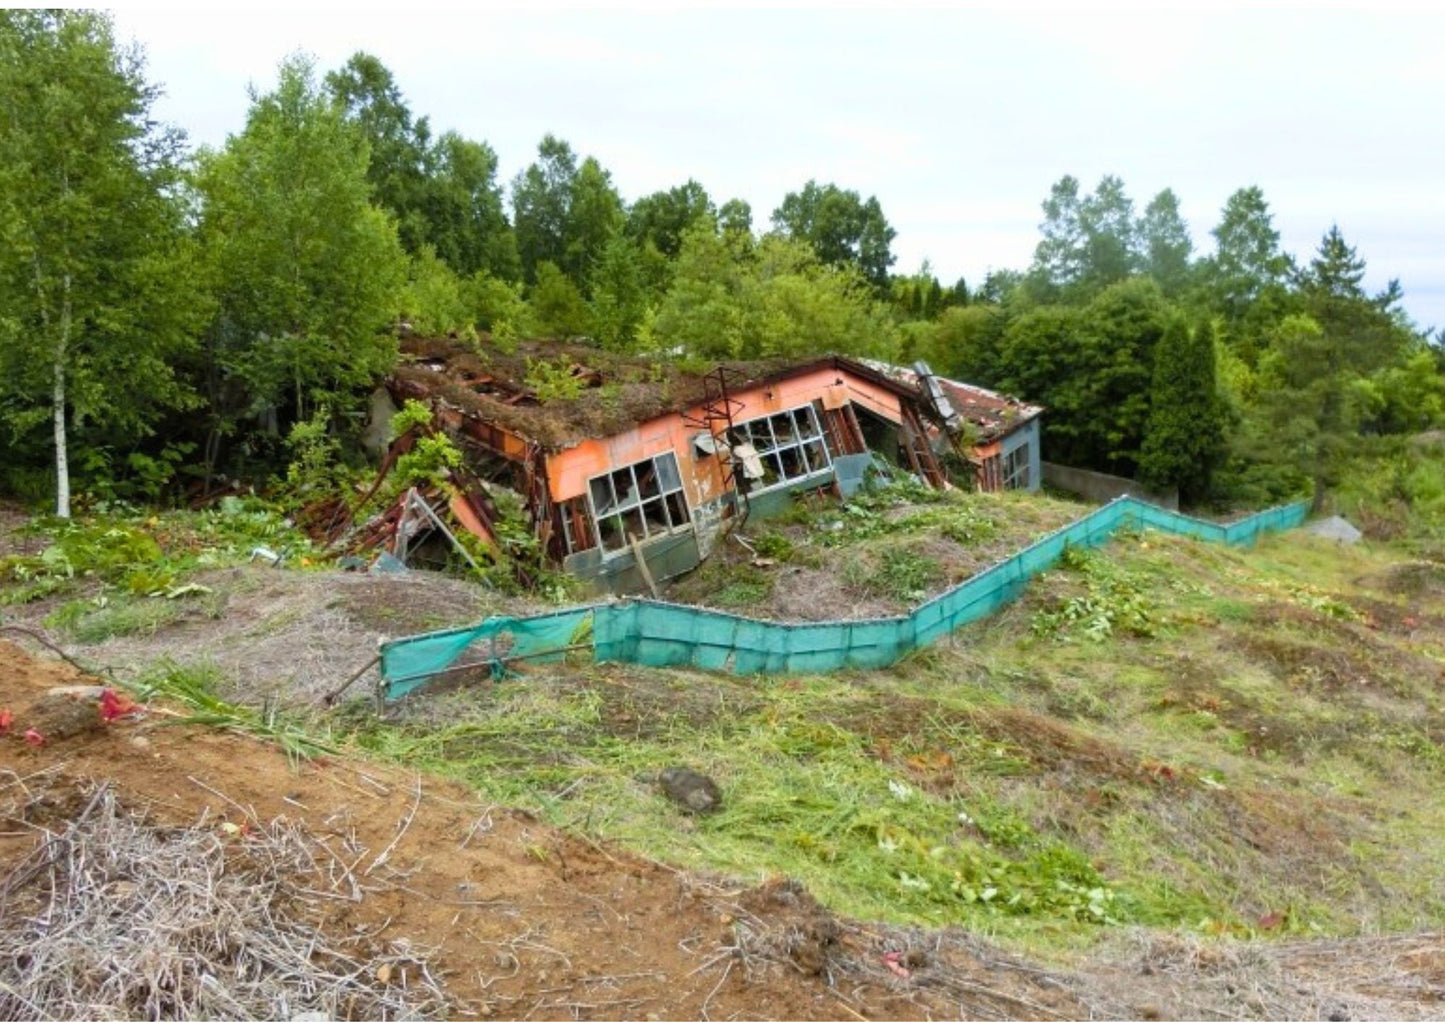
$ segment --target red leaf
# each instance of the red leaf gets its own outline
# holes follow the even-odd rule
[[[908,979],[911,975],[910,970],[903,966],[900,961],[903,952],[893,951],[885,953],[881,956],[881,960],[886,967],[901,978]]]
[[[14,720],[12,712],[7,708],[0,708],[0,735],[7,733],[13,724]]]
[[[32,727],[24,733],[24,738],[27,743],[33,746],[39,746],[43,745],[45,741],[45,737],[42,733]]]
[[[102,720],[111,721],[140,712],[142,708],[125,696],[117,693],[112,689],[106,687],[101,694],[99,703]]]

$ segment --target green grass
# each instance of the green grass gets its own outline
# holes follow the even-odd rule
[[[1445,909],[1445,887],[1419,851],[1445,842],[1445,812],[1435,794],[1445,751],[1445,595],[1400,597],[1391,588],[1402,559],[1388,549],[1336,547],[1299,535],[1268,539],[1255,550],[1233,550],[1149,533],[1125,537],[1050,571],[1003,613],[885,671],[812,678],[739,678],[618,666],[535,674],[482,691],[418,699],[396,724],[353,719],[350,734],[367,752],[455,776],[502,803],[527,807],[553,824],[623,844],[664,860],[750,880],[783,874],[803,881],[830,907],[861,917],[931,925],[954,924],[1039,946],[1075,946],[1114,922],[1230,934],[1349,933],[1430,925]],[[710,818],[681,817],[648,779],[677,762],[708,772],[725,790],[726,808]],[[1097,607],[1072,617],[1063,608],[1091,599]],[[906,538],[880,541],[886,548],[909,549]],[[1398,623],[1407,610],[1427,623]]]
[[[245,563],[254,548],[262,545],[284,556],[289,567],[306,566],[317,554],[307,539],[272,508],[259,501],[227,497],[211,510],[87,515],[68,520],[37,518],[24,530],[46,543],[39,554],[0,556],[0,605],[29,603],[57,595],[172,596],[186,578],[199,571]],[[129,621],[118,618],[118,627],[145,630],[145,613],[139,612]]]
[[[318,734],[314,723],[284,711],[272,702],[258,708],[232,704],[215,695],[215,690],[223,680],[217,668],[203,664],[181,664],[170,661],[162,661],[131,687],[141,699],[148,702],[159,698],[186,708],[190,713],[168,720],[168,724],[202,726],[254,736],[274,743],[294,762],[337,753],[337,749],[325,735]]]

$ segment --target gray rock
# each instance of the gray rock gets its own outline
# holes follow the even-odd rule
[[[661,772],[657,780],[664,793],[686,811],[694,813],[708,813],[717,811],[722,806],[722,794],[716,783],[703,774],[685,767],[669,767]]]
[[[1362,533],[1345,519],[1337,515],[1314,522],[1306,527],[1307,532],[1314,535],[1348,544],[1358,543],[1362,537]]]

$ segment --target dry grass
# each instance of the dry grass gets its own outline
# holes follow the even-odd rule
[[[277,702],[292,706],[313,704],[376,654],[379,640],[473,622],[493,613],[534,613],[543,608],[504,598],[464,581],[426,572],[389,576],[329,572],[285,571],[249,566],[199,574],[193,580],[211,588],[218,612],[201,620],[181,619],[144,634],[116,635],[97,643],[64,642],[65,650],[95,669],[111,668],[122,678],[149,674],[159,661],[172,661],[185,667],[210,666],[226,681],[217,694],[233,702]],[[14,619],[38,630],[53,607],[45,602],[14,609]],[[366,694],[360,685],[353,694]]]
[[[1086,987],[1075,992],[1087,998],[1089,986],[1101,993],[1128,991],[1134,1014],[1146,1017],[1240,1019],[1269,1018],[1351,1020],[1440,1018],[1445,1001],[1445,935],[1437,933],[1280,943],[1219,941],[1188,935],[1158,935],[1135,930],[1120,942],[1118,972],[1101,970],[1082,980]]]
[[[304,904],[324,875],[313,855],[316,845],[300,828],[281,822],[232,834],[216,827],[159,828],[123,811],[105,785],[61,829],[48,833],[0,886],[0,1018],[298,1018],[304,1012],[328,1018],[416,1018],[442,1015],[447,1003],[427,964],[429,952],[399,943],[387,945],[364,933],[337,939],[305,920]]]

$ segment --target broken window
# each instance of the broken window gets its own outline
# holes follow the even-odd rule
[[[763,478],[752,483],[755,488],[762,489],[794,481],[830,469],[831,461],[814,405],[806,406],[741,423],[735,429],[739,441],[750,443],[761,456]]]
[[[589,489],[595,516],[598,541],[605,552],[618,552],[628,548],[633,537],[640,542],[692,525],[675,457],[671,451],[590,479]]]
[[[1025,443],[1004,455],[1003,478],[1003,489],[1028,489],[1030,485],[1030,445]]]
[[[557,505],[565,539],[568,554],[593,548],[598,544],[593,527],[586,497],[580,496],[561,502]]]

